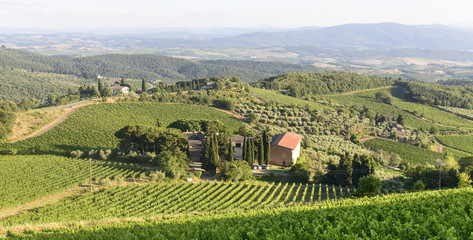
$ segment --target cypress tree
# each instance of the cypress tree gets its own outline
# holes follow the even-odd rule
[[[250,158],[250,165],[253,164],[254,164],[255,158],[255,150],[254,139],[250,139],[250,154],[249,152]]]
[[[103,84],[101,80],[102,79],[98,79],[98,90],[101,94],[103,90]]]
[[[229,143],[228,156],[228,160],[230,161],[234,160],[234,155],[232,143],[231,139],[230,137]]]
[[[337,177],[337,184],[342,185],[350,185],[352,184],[353,164],[353,160],[351,156],[348,152],[345,152],[345,155],[341,157],[338,168],[337,169],[338,172]]]
[[[270,157],[271,148],[269,135],[268,135],[267,131],[264,131],[263,134],[263,140],[264,158],[264,164],[269,165]]]
[[[265,153],[263,144],[263,140],[260,140],[258,146],[258,163],[261,165],[265,164],[265,157],[264,159]]]
[[[210,157],[209,168],[210,170],[213,174],[217,172],[216,171],[218,164],[219,160],[218,149],[218,143],[216,133],[214,133],[211,140],[210,147],[211,151],[210,152]]]
[[[212,138],[211,136],[207,136],[204,141],[203,155],[202,162],[202,168],[209,172],[210,169],[210,156],[211,142],[213,142],[211,138]]]
[[[248,140],[246,136],[244,136],[243,147],[242,152],[243,150],[243,155],[242,157],[244,161],[247,161],[247,152],[248,144]]]
[[[145,93],[147,92],[147,83],[145,79],[143,77],[142,82],[142,92]]]

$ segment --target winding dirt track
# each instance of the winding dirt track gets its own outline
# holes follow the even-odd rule
[[[47,111],[63,110],[67,110],[65,114],[56,119],[52,122],[44,126],[38,130],[26,136],[11,140],[10,142],[13,143],[21,141],[38,136],[39,136],[49,131],[60,124],[65,121],[74,113],[78,110],[83,107],[94,103],[99,100],[86,100],[88,101],[83,101],[62,106],[48,110]]]

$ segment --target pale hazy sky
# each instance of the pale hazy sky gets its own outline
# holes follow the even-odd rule
[[[56,29],[72,29],[106,27],[133,27],[137,26],[154,27],[258,27],[262,26],[281,28],[311,26],[328,26],[353,23],[395,22],[405,24],[451,24],[464,23],[473,26],[473,0],[391,0],[387,1],[383,0],[275,0],[157,0],[153,1],[141,0],[6,0],[0,0],[0,27],[36,27]]]

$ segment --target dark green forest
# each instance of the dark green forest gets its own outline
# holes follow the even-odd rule
[[[264,80],[253,83],[252,85],[256,87],[280,91],[287,95],[295,97],[305,97],[323,94],[340,93],[353,91],[387,86],[391,86],[395,81],[390,78],[384,78],[345,72],[337,72],[327,73],[316,72],[312,73],[288,73],[269,78]]]
[[[292,72],[312,72],[323,71],[323,69],[317,68],[310,65],[292,64],[283,63],[279,62],[253,61],[235,60],[205,60],[199,62],[228,67],[234,67],[248,69],[255,71],[258,71],[274,75]]]
[[[473,87],[455,86],[451,86],[434,84],[430,84],[412,81],[400,81],[396,83],[396,85],[401,93],[403,98],[410,101],[427,105],[437,105],[451,107],[456,107],[469,109],[473,109]]]
[[[0,67],[0,100],[14,101],[14,102],[18,103],[25,98],[35,98],[42,101],[46,99],[49,94],[60,95],[66,94],[70,90],[76,91],[79,86],[89,82],[85,79],[70,75],[59,74],[39,72],[33,72],[21,69],[13,69],[9,67]]]

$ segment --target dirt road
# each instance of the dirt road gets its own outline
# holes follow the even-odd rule
[[[36,131],[26,136],[11,140],[11,143],[13,143],[25,140],[34,137],[39,136],[49,131],[60,124],[65,121],[74,113],[78,110],[83,107],[94,103],[98,101],[99,100],[86,100],[88,101],[83,101],[62,106],[46,110],[46,112],[48,112],[60,110],[66,110],[65,114],[56,119],[52,122],[48,124]]]

